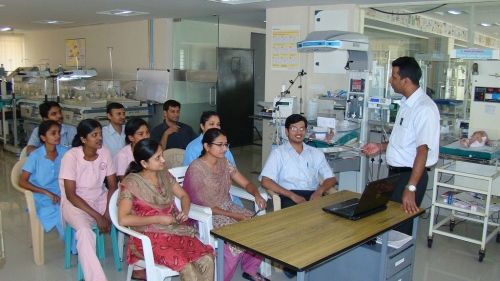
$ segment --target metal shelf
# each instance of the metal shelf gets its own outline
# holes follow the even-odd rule
[[[434,234],[441,235],[480,245],[479,256],[479,261],[484,260],[486,244],[494,237],[497,236],[497,242],[500,242],[500,224],[490,221],[491,209],[491,197],[500,195],[500,167],[460,161],[453,161],[435,170],[433,188],[429,227],[428,243],[428,247],[432,246]],[[459,207],[451,204],[445,204],[438,201],[440,198],[439,189],[445,189],[449,191],[458,191],[479,193],[485,195],[485,200],[484,211],[471,210],[470,208]],[[453,233],[456,219],[482,224],[482,233],[480,239],[476,239],[455,233]],[[443,219],[439,220],[435,219],[436,208],[451,210],[450,214]],[[445,231],[441,228],[448,223],[449,227],[449,231]],[[490,232],[488,233],[488,227],[490,227]],[[446,182],[442,179],[447,178]]]

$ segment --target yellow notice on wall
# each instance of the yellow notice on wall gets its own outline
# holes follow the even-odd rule
[[[81,38],[77,39],[69,39],[65,40],[65,44],[66,54],[65,53],[66,61],[66,66],[76,67],[85,66],[86,55],[86,51],[85,47],[86,44],[85,39]]]
[[[297,51],[296,43],[300,40],[300,26],[296,26],[276,26],[272,27],[272,51],[271,55],[272,63],[272,70],[299,70],[299,54]]]

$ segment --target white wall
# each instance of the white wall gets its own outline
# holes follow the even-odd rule
[[[272,8],[266,10],[266,73],[266,78],[265,97],[266,101],[272,101],[275,96],[281,91],[281,85],[291,79],[293,79],[297,71],[277,70],[273,70],[271,57],[272,51],[272,28],[276,26],[300,26],[300,37],[304,39],[308,32],[310,19],[309,11],[308,7],[289,7],[285,8]],[[308,66],[307,55],[299,53],[300,60],[300,64],[307,72]],[[308,82],[304,80],[303,87],[305,88]]]
[[[135,79],[137,68],[147,68],[149,64],[149,39],[148,20],[99,25],[74,28],[63,28],[55,30],[30,31],[24,32],[25,48],[25,66],[39,65],[48,62],[53,70],[59,64],[65,65],[65,39],[86,38],[86,67],[93,67],[97,69],[100,78],[105,79],[111,77],[108,46],[112,48],[114,78],[119,79]],[[171,68],[172,56],[172,19],[154,19],[154,68],[160,69]],[[222,24],[220,28],[220,47],[250,48],[250,32],[265,33],[264,29]]]
[[[219,43],[220,47],[235,48],[250,48],[251,33],[260,33],[265,34],[267,30],[259,28],[247,27],[233,25],[221,24],[219,27]]]
[[[97,69],[99,77],[103,79],[111,78],[111,74],[108,47],[114,47],[112,52],[114,76],[117,79],[136,79],[136,67],[148,67],[148,20],[131,22],[62,29],[26,32],[25,35],[25,53],[26,65],[35,65],[48,61],[52,70],[59,64],[65,65],[65,39],[86,38],[86,67],[93,67]]]
[[[96,68],[98,75],[98,79],[111,79],[111,73],[108,47],[113,47],[113,69],[114,79],[121,80],[136,80],[136,68],[149,68],[149,20],[131,22],[112,24],[107,24],[74,28],[63,28],[55,30],[48,30],[24,32],[25,55],[24,66],[43,65],[48,62],[52,70],[59,64],[65,65],[65,39],[86,38],[86,67]],[[172,68],[173,46],[172,42],[173,28],[173,19],[162,18],[164,19],[154,19],[153,23],[154,31],[154,69]],[[251,32],[266,33],[263,29],[229,25],[220,25],[220,47],[250,48]],[[153,118],[155,124],[162,117],[156,114]],[[189,30],[185,32],[187,35],[192,34]]]
[[[314,98],[327,90],[344,89],[347,87],[347,79],[346,75],[332,74],[315,74],[313,70],[313,54],[299,53],[300,68],[296,70],[273,70],[271,57],[272,53],[272,28],[276,26],[289,26],[291,25],[300,27],[300,40],[304,40],[308,33],[314,31],[315,22],[314,17],[316,10],[327,10],[342,11],[344,16],[334,19],[330,30],[335,30],[337,26],[342,26],[344,30],[356,32],[362,32],[363,28],[363,15],[358,5],[348,5],[310,6],[306,6],[279,8],[271,8],[266,10],[266,76],[265,97],[266,101],[272,101],[275,96],[279,95],[282,83],[288,85],[288,81],[295,78],[300,69],[304,69],[307,73],[302,82],[302,113],[306,108],[307,102],[310,98]],[[262,159],[264,164],[269,153],[272,141],[272,127],[264,125],[263,134]],[[300,91],[297,87],[297,82],[291,89],[291,94],[300,97]],[[339,62],[333,61],[330,63],[337,63],[345,65],[346,62]]]
[[[362,20],[362,15],[357,5],[334,5],[332,6],[290,7],[284,8],[272,8],[266,10],[266,18],[267,22],[266,33],[266,54],[271,58],[272,48],[272,30],[273,26],[296,25],[300,27],[300,34],[301,40],[305,39],[308,33],[314,31],[314,12],[317,10],[331,10],[344,11],[347,16],[338,20],[347,20],[347,23],[339,23],[340,25],[345,26],[348,31],[361,32],[363,27]],[[304,99],[303,104],[305,105],[308,99],[315,96],[317,93],[316,89],[318,85],[324,86],[325,90],[332,89],[338,89],[347,85],[346,75],[319,74],[314,74],[313,69],[313,54],[299,53],[300,59],[300,68],[296,71],[273,70],[271,67],[271,60],[267,58],[266,69],[266,100],[271,101],[280,91],[282,83],[294,78],[297,73],[300,69],[304,69],[308,74],[303,81],[303,95]],[[292,88],[292,92],[298,93],[297,88]],[[332,25],[332,30],[335,30],[335,25]],[[345,64],[345,62],[331,62],[334,63],[341,63]]]
[[[4,64],[3,65],[6,71],[11,71],[18,67],[23,61],[24,37],[20,34],[13,33],[9,34],[0,34],[0,64]]]
[[[172,60],[172,52],[173,44],[171,35],[172,33],[172,28],[173,24],[171,19],[163,18],[165,19],[154,19],[154,69],[166,69],[171,68]]]

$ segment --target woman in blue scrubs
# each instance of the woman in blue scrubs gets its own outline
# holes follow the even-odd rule
[[[202,132],[198,137],[190,142],[186,148],[184,155],[183,166],[187,166],[191,164],[191,162],[200,157],[201,153],[203,149],[202,141],[203,135],[208,129],[215,128],[221,129],[221,124],[220,117],[217,112],[211,111],[206,111],[201,114],[200,120],[200,128]],[[234,158],[228,148],[225,153],[225,156],[233,166],[237,166],[236,165]]]
[[[61,125],[54,121],[48,120],[42,122],[39,127],[38,133],[40,141],[44,144],[31,153],[24,164],[19,182],[20,186],[33,192],[37,216],[46,233],[55,227],[61,238],[64,236],[64,231],[62,226],[60,210],[60,191],[58,179],[62,156],[69,149],[60,145],[61,133]]]

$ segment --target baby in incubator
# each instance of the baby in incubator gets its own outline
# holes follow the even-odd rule
[[[472,147],[470,148],[478,147],[482,147],[488,144],[489,138],[488,140],[488,136],[485,131],[475,131],[469,139],[465,138],[460,139],[460,144],[464,147]]]

